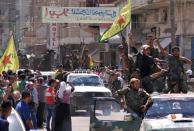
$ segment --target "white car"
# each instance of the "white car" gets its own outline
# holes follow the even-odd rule
[[[92,104],[92,97],[108,97],[112,96],[112,94],[110,90],[104,86],[103,81],[99,76],[93,73],[70,73],[67,77],[67,86],[73,86],[75,90],[74,91],[71,96],[71,111],[73,114],[76,110],[80,109],[85,110],[90,110],[90,108]]]
[[[54,79],[56,75],[56,72],[52,71],[41,71],[40,73],[44,76],[48,76],[46,77],[50,76]]]
[[[194,104],[194,95],[192,94],[160,94],[162,95],[153,96],[153,103],[151,107],[148,110],[142,122],[141,126],[140,131],[194,131],[194,108],[193,110]]]

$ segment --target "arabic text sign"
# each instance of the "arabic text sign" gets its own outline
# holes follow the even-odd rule
[[[43,6],[42,9],[42,22],[45,23],[112,23],[118,14],[119,8],[115,7],[59,7],[47,6]]]

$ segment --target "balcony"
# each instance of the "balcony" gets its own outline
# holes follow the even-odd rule
[[[146,11],[144,10],[155,10],[159,8],[168,6],[169,4],[169,0],[131,0],[132,8],[132,13],[134,14],[136,14],[141,13]]]

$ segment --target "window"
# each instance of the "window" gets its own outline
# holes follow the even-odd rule
[[[164,117],[170,114],[184,114],[182,115],[186,117],[189,116],[194,116],[194,110],[192,109],[194,106],[194,100],[192,99],[184,100],[186,99],[179,100],[173,99],[175,100],[154,100],[154,103],[153,104],[147,112],[146,117]]]
[[[97,101],[96,104],[95,115],[98,120],[103,120],[107,121],[105,120],[109,121],[107,120],[116,121],[121,121],[125,120],[125,117],[127,113],[122,110],[120,110],[120,104],[115,101]]]

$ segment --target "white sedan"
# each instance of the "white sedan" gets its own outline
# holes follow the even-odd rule
[[[142,122],[140,131],[194,131],[194,108],[193,110],[194,104],[194,95],[192,94],[163,94],[161,95],[153,96],[153,104],[148,110]]]

